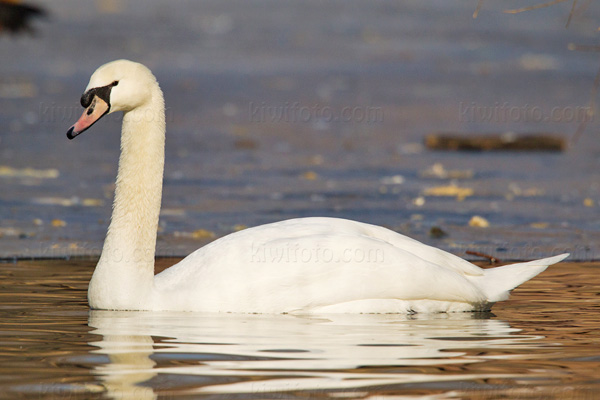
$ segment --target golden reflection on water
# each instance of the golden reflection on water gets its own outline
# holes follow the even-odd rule
[[[117,398],[146,399],[208,395],[215,399],[302,398],[382,398],[473,399],[520,398],[593,399],[600,390],[600,264],[560,264],[514,291],[511,301],[496,304],[494,314],[382,315],[300,316],[88,311],[85,292],[95,262],[54,260],[0,264],[0,398]],[[159,269],[172,261],[160,260]]]

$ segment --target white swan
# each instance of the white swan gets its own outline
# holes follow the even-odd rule
[[[89,285],[88,298],[91,308],[118,310],[166,310],[216,312],[301,313],[320,312],[359,312],[392,313],[469,311],[489,310],[493,303],[508,298],[509,291],[568,256],[564,254],[540,260],[484,270],[455,256],[384,228],[354,221],[332,218],[306,218],[289,220],[251,228],[225,236],[194,252],[177,264],[154,277],[154,254],[161,199],[164,159],[165,126],[163,94],[153,74],[143,65],[125,60],[119,60],[103,65],[95,71],[81,99],[85,112],[66,134],[71,140],[109,112],[123,111],[121,150],[112,217],[101,256]]]

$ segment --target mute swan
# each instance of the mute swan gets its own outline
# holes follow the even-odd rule
[[[509,291],[568,256],[564,254],[540,260],[484,270],[458,257],[382,227],[336,218],[301,218],[268,224],[240,231],[218,239],[194,252],[175,265],[154,276],[155,245],[161,200],[164,161],[165,123],[163,94],[152,72],[141,64],[119,59],[99,67],[93,74],[80,100],[85,112],[66,134],[70,140],[90,127],[105,114],[124,111],[121,139],[121,148],[112,217],[101,255],[90,282],[88,292],[89,305],[94,309],[274,313],[398,313],[476,311],[489,310],[494,303],[508,298]]]

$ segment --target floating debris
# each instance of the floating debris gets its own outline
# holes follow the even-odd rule
[[[549,55],[541,54],[525,54],[520,57],[518,61],[521,68],[528,71],[540,71],[555,70],[559,68],[560,64],[558,60],[554,57]]]
[[[104,201],[100,199],[86,198],[82,200],[81,205],[82,205],[86,207],[95,207],[102,206],[104,205]]]
[[[425,139],[425,144],[427,148],[434,150],[459,151],[549,151],[558,152],[566,150],[566,143],[564,139],[550,134],[541,133],[537,134],[519,135],[512,133],[489,135],[469,135],[458,133],[436,133],[427,135]]]
[[[64,227],[67,225],[66,221],[59,219],[54,219],[51,221],[51,225],[54,227]]]
[[[510,192],[505,195],[505,198],[511,202],[516,196],[525,197],[532,197],[541,196],[545,194],[545,190],[534,187],[526,188],[521,188],[517,183],[511,183],[507,186]]]
[[[469,226],[473,227],[484,228],[488,228],[490,225],[489,221],[483,217],[476,215],[471,218],[469,222]]]
[[[402,184],[405,182],[405,178],[403,176],[399,175],[394,175],[392,176],[384,177],[380,179],[380,183],[386,185],[397,185]]]
[[[583,201],[584,206],[589,207],[594,207],[595,203],[593,199],[591,198],[585,198]]]
[[[318,175],[316,172],[312,171],[308,171],[303,173],[299,176],[303,179],[312,181],[318,179]]]
[[[444,186],[439,186],[435,187],[427,188],[424,193],[426,196],[447,197],[456,197],[458,201],[463,201],[466,197],[474,195],[473,189],[469,188],[461,187],[454,185],[448,185]]]
[[[473,178],[474,174],[473,170],[446,170],[444,166],[440,163],[436,163],[427,169],[419,173],[420,177],[425,178],[450,179],[469,179]]]
[[[102,206],[104,205],[104,201],[100,199],[89,198],[81,199],[77,197],[66,198],[58,197],[40,197],[32,199],[33,203],[41,205],[64,206],[64,207],[79,206],[91,207]]]
[[[21,235],[22,233],[23,232],[15,228],[9,227],[6,228],[0,227],[0,237],[8,236],[11,237],[17,237]]]
[[[420,197],[414,198],[412,202],[415,206],[420,207],[424,206],[426,201],[424,197],[422,196],[418,196]]]
[[[192,238],[196,239],[215,238],[216,234],[214,232],[207,230],[203,229],[199,229],[193,232],[192,233]]]
[[[536,229],[544,229],[548,227],[549,225],[549,223],[545,222],[535,222],[530,224],[530,227]]]
[[[117,0],[104,0],[100,1],[95,1],[95,5],[98,12],[106,14],[120,14],[123,10],[123,5],[121,1]]]
[[[177,237],[187,238],[198,239],[211,239],[216,237],[216,234],[214,232],[204,229],[199,229],[193,232],[182,232],[178,231],[174,232],[174,236]]]
[[[76,201],[74,198],[49,197],[38,197],[40,198],[36,198],[32,199],[32,202],[36,204],[43,205],[55,205],[64,206],[66,207],[74,205]]]
[[[436,239],[442,238],[448,236],[448,234],[441,228],[437,226],[432,226],[429,232],[429,236]]]
[[[21,169],[15,168],[8,166],[0,166],[0,176],[3,177],[29,178],[48,179],[55,179],[60,176],[60,172],[56,169],[43,169],[25,168]]]

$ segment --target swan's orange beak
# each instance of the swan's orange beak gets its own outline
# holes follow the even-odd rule
[[[89,106],[85,110],[76,123],[71,127],[67,133],[67,138],[72,139],[89,128],[103,116],[110,111],[110,105],[98,96],[94,95]]]

